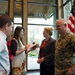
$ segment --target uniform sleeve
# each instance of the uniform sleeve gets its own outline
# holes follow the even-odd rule
[[[72,41],[70,41],[71,51],[75,52],[75,35],[72,35],[70,40]]]
[[[17,48],[17,44],[16,40],[11,40],[11,48],[13,56],[17,55],[16,54]]]

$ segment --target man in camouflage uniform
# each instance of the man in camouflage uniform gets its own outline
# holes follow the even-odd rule
[[[75,73],[73,74],[71,74],[71,71],[75,69],[73,68],[72,67],[72,66],[75,62],[73,64],[72,61],[71,62],[73,55],[75,51],[75,35],[69,32],[68,30],[66,21],[63,19],[58,19],[56,22],[56,30],[58,31],[59,37],[56,43],[55,57],[55,71],[56,75],[75,75]]]

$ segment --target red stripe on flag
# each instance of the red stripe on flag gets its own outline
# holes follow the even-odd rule
[[[71,32],[75,34],[75,23],[74,10],[74,5],[73,3],[71,10],[70,16],[69,17],[68,28],[69,28]]]
[[[70,31],[74,33],[74,27],[73,29],[69,23],[68,25],[68,29],[69,27]]]
[[[70,16],[69,19],[72,23],[73,24],[74,24],[74,20],[72,16]]]

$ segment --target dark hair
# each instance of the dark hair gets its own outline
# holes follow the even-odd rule
[[[14,34],[14,38],[18,39],[19,35],[19,34],[23,28],[24,31],[24,28],[19,26],[18,25],[15,29]]]
[[[8,23],[9,27],[10,26],[12,22],[11,18],[7,15],[0,15],[0,27],[1,29],[4,25]]]
[[[19,26],[18,25],[15,29],[13,38],[15,38],[18,42],[18,43],[20,47],[20,43],[18,38],[20,33],[23,28],[24,31],[24,28]],[[19,39],[22,41],[23,45],[24,44],[22,38]]]

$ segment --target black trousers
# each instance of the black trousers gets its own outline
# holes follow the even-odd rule
[[[54,66],[54,65],[49,66],[51,65],[47,65],[43,63],[41,63],[40,66],[40,75],[55,75]]]
[[[12,61],[10,61],[10,71],[9,75],[13,75],[12,72]]]

